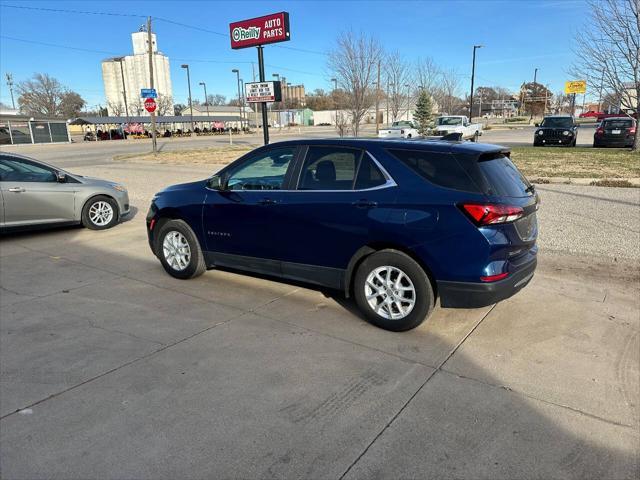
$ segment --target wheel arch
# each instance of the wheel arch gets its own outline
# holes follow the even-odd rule
[[[97,197],[106,197],[113,201],[116,206],[116,210],[118,221],[120,221],[121,215],[120,208],[117,199],[108,193],[100,192],[95,192],[84,198],[82,202],[82,206],[79,211],[79,220],[82,221],[85,209],[91,201]]]
[[[348,298],[352,295],[353,281],[358,268],[365,258],[374,253],[384,250],[394,250],[402,252],[418,263],[429,279],[434,295],[434,301],[438,296],[437,283],[430,267],[413,251],[409,248],[397,244],[385,242],[373,242],[358,249],[352,257],[346,269],[344,280],[344,295]]]

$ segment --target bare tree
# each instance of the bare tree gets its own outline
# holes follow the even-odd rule
[[[417,85],[423,89],[433,97],[434,97],[436,91],[442,88],[442,71],[432,58],[427,57],[422,59],[421,59],[416,63],[415,72],[415,81]]]
[[[219,106],[226,105],[227,100],[225,95],[218,94],[209,94],[207,97],[207,103],[211,106]]]
[[[344,137],[348,133],[349,129],[349,120],[347,115],[343,111],[339,111],[336,116],[335,127],[337,132],[340,137]]]
[[[336,48],[329,54],[328,65],[329,69],[337,79],[341,89],[347,94],[349,102],[348,109],[354,136],[359,134],[359,126],[367,111],[375,102],[375,94],[372,86],[377,70],[377,65],[382,57],[382,48],[377,40],[362,33],[356,36],[353,32],[343,32],[338,36]]]
[[[163,94],[158,94],[158,97],[156,101],[157,105],[157,114],[161,116],[168,115],[173,115],[173,100],[171,96]]]
[[[397,50],[386,56],[384,63],[385,67],[384,69],[385,73],[386,85],[388,89],[388,95],[387,102],[389,102],[389,109],[393,121],[397,120],[401,108],[406,106],[408,102],[407,95],[408,89],[404,86],[411,83],[409,65],[400,55]]]
[[[128,106],[130,115],[137,116],[143,115],[142,114],[144,110],[144,105],[142,100],[138,97],[134,98],[136,99],[130,100],[130,101]]]
[[[572,72],[593,85],[601,85],[605,91],[618,97],[622,108],[636,112],[640,112],[640,0],[588,0],[588,11],[590,11],[590,25],[580,30],[575,39],[575,52],[579,60],[573,65]],[[636,129],[633,151],[640,151],[640,129]]]
[[[72,117],[83,108],[86,103],[79,94],[63,87],[58,80],[46,74],[39,73],[34,75],[32,79],[21,82],[16,86],[19,93],[18,101],[21,111],[29,115],[61,116]]]
[[[457,95],[460,89],[460,75],[453,69],[442,70],[440,77],[440,85],[435,91],[434,96],[441,112],[452,114],[459,110],[460,100]]]
[[[121,116],[125,113],[125,109],[122,103],[123,102],[114,102],[110,101],[108,102],[107,103],[108,111],[109,115],[114,116]]]

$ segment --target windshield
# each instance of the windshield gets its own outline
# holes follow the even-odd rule
[[[573,120],[569,117],[549,117],[544,119],[541,125],[542,127],[557,128],[573,128]]]
[[[436,121],[436,125],[440,126],[445,125],[447,126],[460,125],[462,124],[462,118],[460,117],[439,117]]]

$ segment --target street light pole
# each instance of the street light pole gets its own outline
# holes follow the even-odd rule
[[[280,74],[278,73],[274,73],[273,72],[272,77],[276,78],[277,81],[280,82]],[[277,117],[278,123],[277,121],[278,125],[280,121],[280,113],[277,114],[278,118]],[[280,106],[275,106],[281,110],[282,108],[282,102],[278,102],[280,103]],[[281,98],[282,96],[282,90],[281,92]],[[272,110],[273,108],[273,103],[272,105]]]
[[[474,45],[473,48],[472,70],[471,81],[470,102],[469,109],[469,121],[471,121],[472,117],[473,100],[474,86],[475,72],[475,68],[476,50],[483,47],[483,45]]]
[[[403,85],[407,88],[407,120],[409,120],[410,101],[410,89],[409,91],[410,85],[408,84]]]
[[[205,104],[206,108],[207,116],[209,116],[209,109],[207,93],[206,87],[206,83],[204,82],[199,82],[199,85],[203,86],[204,90],[205,100]]]
[[[532,98],[536,98],[537,95],[536,91],[537,83],[537,74],[538,68],[535,68],[534,72],[534,76],[532,94]],[[532,100],[531,104],[531,108],[530,123],[533,118],[533,105],[534,101]]]
[[[188,87],[189,99],[190,117],[191,129],[192,135],[194,131],[193,112],[192,103],[192,99],[190,83],[190,74],[189,65],[187,64],[183,64],[182,63],[181,68],[186,69],[187,73]]]
[[[335,124],[337,127],[338,121],[338,106],[336,97],[337,93],[337,79],[332,77],[331,81],[332,81],[334,85],[333,94],[333,98],[335,114]]]
[[[389,87],[394,87],[395,89],[395,83],[389,83],[387,80],[387,86],[386,103],[387,127],[389,126],[389,98],[390,100],[389,93]]]
[[[244,82],[242,78],[240,78],[239,83],[240,81],[241,93],[241,102],[242,108],[243,122],[245,122],[248,124],[248,119],[246,110],[245,105],[245,98],[246,100]],[[243,124],[243,130],[244,128],[244,123]]]
[[[240,118],[240,128],[242,128],[242,118],[243,120],[242,111],[241,96],[240,87],[240,83],[239,70],[237,69],[232,69],[232,73],[236,73],[237,79],[238,102],[238,103]]]

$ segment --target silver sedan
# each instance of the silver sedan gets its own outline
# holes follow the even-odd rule
[[[117,224],[124,215],[128,214],[130,209],[128,193],[123,185],[109,181],[76,175],[24,156],[2,152],[0,156],[0,230],[38,225],[80,223],[90,229],[100,230],[109,228]]]

